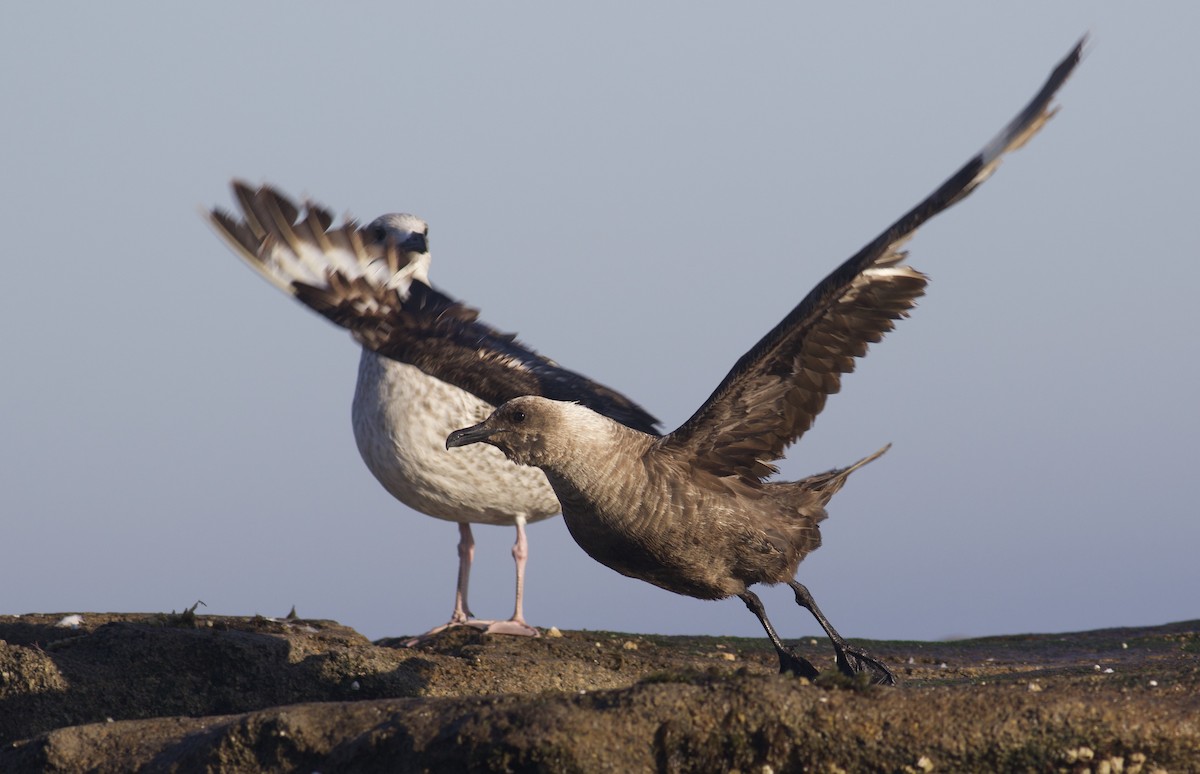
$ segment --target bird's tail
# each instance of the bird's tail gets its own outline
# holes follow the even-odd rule
[[[299,285],[328,290],[332,284],[363,283],[373,288],[396,290],[403,299],[413,278],[427,283],[428,251],[409,252],[382,228],[363,228],[353,219],[346,218],[336,227],[329,211],[311,202],[299,206],[272,187],[265,185],[256,189],[236,179],[232,187],[241,212],[241,217],[216,208],[205,214],[223,240],[252,268],[285,293],[296,297]]]
[[[801,488],[816,493],[820,499],[822,506],[826,505],[830,500],[843,486],[851,473],[879,458],[891,448],[889,443],[877,451],[844,468],[838,468],[822,473],[811,476],[797,482]]]

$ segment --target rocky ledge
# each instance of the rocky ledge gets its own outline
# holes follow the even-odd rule
[[[1081,771],[1137,774],[1200,770],[1200,621],[1070,634],[1008,636],[946,642],[860,642],[902,677],[899,688],[869,687],[833,676],[813,683],[775,674],[775,657],[765,639],[631,635],[603,632],[554,632],[533,641],[456,629],[418,648],[403,648],[400,640],[373,642],[332,621],[205,616],[184,614],[105,614],[0,616],[0,771],[321,771],[667,771]],[[827,641],[805,639],[796,650],[817,664],[832,667]]]

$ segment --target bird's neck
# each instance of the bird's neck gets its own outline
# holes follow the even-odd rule
[[[563,508],[564,516],[570,521],[576,515],[586,514],[588,519],[605,518],[609,514],[623,514],[641,519],[652,514],[640,514],[637,505],[646,501],[648,490],[654,486],[645,463],[646,453],[654,442],[654,438],[610,421],[607,434],[580,432],[571,437],[568,448],[560,450],[539,467],[545,472]]]

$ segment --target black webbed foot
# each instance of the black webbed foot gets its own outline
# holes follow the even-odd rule
[[[893,686],[897,684],[897,680],[893,673],[881,662],[870,656],[863,650],[844,645],[836,652],[836,661],[838,670],[849,677],[854,677],[863,672],[870,672],[871,684]]]
[[[747,590],[738,595],[759,620],[776,650],[780,663],[780,674],[791,674],[812,680],[818,676],[819,672],[810,662],[794,653],[791,649],[784,645],[766,616],[765,611],[760,600],[753,592]]]
[[[893,673],[880,662],[862,650],[849,646],[832,626],[820,610],[808,589],[793,579],[788,584],[794,591],[797,604],[808,610],[819,623],[833,644],[839,671],[852,678],[864,672],[869,672],[872,684],[885,685],[896,685],[897,681]]]
[[[780,663],[780,674],[790,674],[812,680],[819,676],[819,671],[807,660],[799,656],[789,649],[777,650]]]

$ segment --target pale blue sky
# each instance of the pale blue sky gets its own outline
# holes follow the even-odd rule
[[[405,209],[431,222],[434,282],[552,358],[629,393],[672,428],[689,416],[737,359],[823,276],[962,164],[1020,108],[1083,32],[1094,45],[1060,97],[1061,113],[971,198],[925,227],[911,245],[911,262],[934,279],[916,314],[870,353],[783,467],[792,478],[847,463],[891,441],[891,453],[856,476],[833,502],[823,545],[798,574],[846,636],[916,638],[1151,624],[1200,616],[1196,452],[1200,374],[1193,330],[1200,271],[1195,243],[1200,5],[1028,4],[1004,9],[968,3],[828,4],[811,9],[682,2],[669,4],[438,4],[412,11],[395,4],[27,4],[7,8],[0,32],[0,223],[6,238],[0,386],[0,613],[172,610],[203,598],[210,613],[333,617],[373,637],[416,632],[446,619],[452,607],[456,529],[401,507],[373,480],[356,453],[348,417],[358,351],[348,336],[284,297],[241,265],[198,217],[197,207],[229,205],[228,178],[268,181],[362,218]],[[692,601],[618,575],[586,558],[558,519],[532,526],[526,614],[535,625],[650,632],[760,635],[759,625],[739,601]],[[472,606],[482,616],[510,613],[512,529],[479,527]],[[788,638],[819,631],[783,589],[763,594],[774,621]]]

